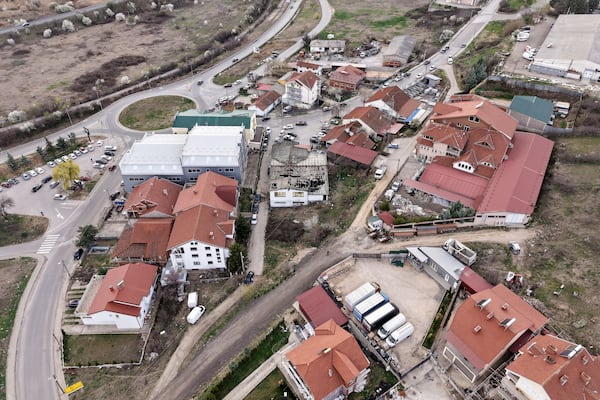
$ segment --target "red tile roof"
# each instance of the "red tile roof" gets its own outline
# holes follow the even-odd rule
[[[536,134],[519,132],[514,137],[514,146],[508,153],[508,159],[504,161],[494,174],[485,193],[482,201],[477,209],[478,213],[499,212],[509,212],[529,215],[533,213],[553,148],[553,142]]]
[[[319,64],[311,63],[301,60],[300,60],[296,62],[297,67],[300,67],[310,69],[315,71],[319,69],[321,67]]]
[[[351,65],[348,65],[337,68],[330,76],[330,80],[332,80],[355,86],[367,75],[363,71]]]
[[[281,98],[281,95],[277,92],[273,90],[269,90],[262,95],[258,98],[256,100],[254,104],[257,108],[263,111],[267,109],[270,106]]]
[[[374,131],[377,135],[384,135],[389,131],[392,121],[390,117],[374,107],[366,106],[362,107],[357,107],[343,117],[343,121],[350,121],[357,120],[359,121]]]
[[[124,211],[142,216],[149,213],[160,213],[166,216],[173,215],[173,209],[178,196],[183,188],[179,185],[162,178],[157,177],[153,177],[135,187],[131,191],[124,206]]]
[[[140,312],[140,305],[143,298],[147,296],[150,292],[155,279],[158,268],[157,266],[141,263],[135,263],[121,266],[109,270],[104,278],[98,291],[87,313],[92,314],[103,311],[108,311],[121,314],[135,316],[139,316]]]
[[[361,147],[369,149],[373,149],[375,147],[375,143],[371,140],[359,121],[354,121],[347,124],[336,126],[329,131],[321,140],[323,142],[329,142],[335,140]]]
[[[365,103],[367,106],[370,103],[381,100],[393,110],[404,117],[408,117],[420,104],[420,102],[412,98],[397,86],[392,86],[380,89],[373,94]]]
[[[322,286],[316,286],[303,293],[296,298],[299,304],[300,309],[314,328],[315,327],[319,326],[331,319],[333,319],[337,325],[343,326],[348,322],[348,318],[343,313],[340,309],[326,292]]]
[[[172,249],[176,247],[192,241],[196,241],[222,248],[229,247],[229,237],[234,234],[235,219],[230,215],[230,211],[216,208],[210,206],[200,205],[188,209],[177,214],[171,233],[168,244],[168,249]]]
[[[434,123],[430,123],[419,133],[419,142],[429,147],[433,147],[433,143],[442,143],[461,151],[463,150],[468,140],[468,133],[450,125]],[[432,138],[432,139],[425,138],[426,136]]]
[[[258,83],[257,86],[257,90],[260,91],[268,91],[272,89],[273,85],[273,84],[262,83]]]
[[[338,141],[333,144],[327,149],[328,153],[346,158],[369,167],[378,155],[378,153],[372,150],[361,147],[356,146],[339,141]]]
[[[378,213],[379,218],[386,224],[390,226],[394,225],[394,218],[391,213],[387,211],[383,211]]]
[[[484,370],[524,334],[536,333],[548,322],[547,318],[507,288],[500,284],[493,288],[481,291],[472,295],[461,304],[456,311],[446,336],[447,341],[471,363],[477,370]],[[492,300],[482,308],[477,305],[488,299]],[[501,325],[502,321],[506,325],[507,321],[513,321],[506,327]],[[479,331],[475,327],[480,327]]]
[[[149,260],[162,260],[165,264],[168,258],[167,251],[167,245],[171,231],[173,219],[169,218],[153,218],[151,219],[143,219],[137,220],[133,226],[128,225],[124,230],[119,239],[113,251],[113,256],[123,259],[132,258],[137,258]]]
[[[301,73],[293,73],[288,81],[289,82],[297,82],[302,85],[310,89],[314,87],[319,81],[319,77],[311,71],[306,71]]]
[[[175,205],[173,212],[176,214],[199,205],[205,205],[231,212],[235,208],[237,199],[237,190],[238,182],[234,179],[226,177],[212,171],[208,171],[199,176],[194,186],[183,190],[180,194]]]
[[[600,359],[596,356],[592,356],[582,345],[576,353],[577,345],[566,340],[550,335],[538,335],[533,338],[520,349],[520,356],[510,363],[505,369],[528,380],[521,390],[527,393],[531,386],[529,381],[534,382],[543,387],[550,399],[600,399]],[[573,351],[571,358],[565,356]],[[517,388],[521,386],[517,381]],[[566,355],[561,355],[564,351]]]
[[[508,139],[512,139],[519,122],[500,108],[494,105],[482,97],[475,96],[466,101],[459,101],[448,104],[436,104],[430,120],[438,122],[446,119],[446,121],[458,118],[463,118],[471,116],[476,116],[497,131],[505,135]]]
[[[462,285],[466,288],[469,293],[475,293],[479,292],[483,290],[491,289],[493,286],[476,272],[467,266],[463,270],[460,278]]]
[[[352,335],[337,325],[332,319],[315,329],[315,335],[303,342],[294,349],[287,353],[287,357],[311,392],[316,400],[321,400],[342,385],[348,388],[364,369],[368,368],[370,364]]]

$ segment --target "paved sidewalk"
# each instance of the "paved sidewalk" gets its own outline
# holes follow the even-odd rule
[[[240,286],[220,304],[213,310],[205,315],[199,321],[196,325],[191,326],[185,334],[179,345],[171,357],[159,380],[155,386],[149,398],[154,398],[176,377],[180,367],[183,362],[190,353],[195,345],[209,328],[230,309],[240,302],[245,291],[247,290],[245,286]]]

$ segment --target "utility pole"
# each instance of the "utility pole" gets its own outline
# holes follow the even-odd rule
[[[61,263],[67,274],[70,280],[72,277],[72,276],[68,269],[68,268],[65,263],[64,260],[61,260]]]

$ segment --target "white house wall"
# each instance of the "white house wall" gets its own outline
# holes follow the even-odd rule
[[[214,269],[218,268],[225,269],[227,258],[229,254],[229,250],[227,248],[223,248],[200,242],[189,242],[173,250],[173,248],[170,254],[171,262],[174,264],[183,266],[187,270],[193,270]]]
[[[304,205],[308,204],[309,200],[308,196],[308,192],[304,191],[284,189],[273,191],[270,192],[270,206],[275,208],[280,207],[291,207],[299,205]]]
[[[117,329],[140,329],[143,325],[143,318],[107,311],[102,311],[89,315],[86,317],[81,317],[82,322],[86,325],[109,325],[116,326]]]

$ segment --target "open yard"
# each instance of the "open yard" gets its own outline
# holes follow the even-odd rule
[[[173,123],[174,116],[177,112],[184,111],[195,108],[195,103],[191,100],[183,97],[173,96],[156,96],[139,101],[129,106],[120,113],[119,122],[123,125],[131,129],[142,131],[151,131],[165,129],[171,127]]]
[[[137,334],[118,334],[114,335],[76,335],[66,336],[63,338],[64,354],[64,364],[73,366],[127,363],[138,362],[141,355],[143,343],[141,336]]]

